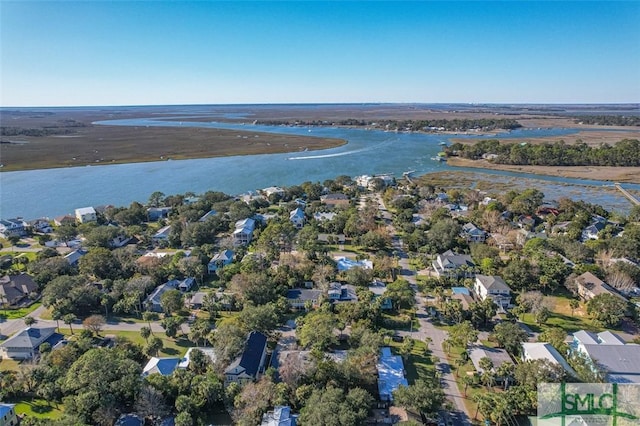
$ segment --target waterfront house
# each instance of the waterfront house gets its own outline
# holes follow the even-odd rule
[[[465,278],[470,278],[474,276],[474,271],[475,265],[472,260],[470,255],[462,254],[458,254],[449,250],[444,253],[437,255],[436,260],[432,264],[433,269],[438,277]]]
[[[88,223],[97,221],[97,217],[96,210],[92,207],[85,207],[81,208],[75,209],[75,216],[78,223]]]
[[[73,216],[69,215],[61,215],[63,216],[58,216],[54,218],[54,224],[57,226],[70,226],[75,224],[77,219]]]
[[[263,334],[257,331],[252,331],[248,337],[243,351],[227,368],[224,373],[225,377],[225,384],[235,383],[240,384],[257,380],[261,375],[264,369],[267,351],[267,337]]]
[[[349,197],[341,193],[332,193],[321,196],[320,199],[322,203],[331,207],[340,206],[348,206],[350,202]]]
[[[21,237],[26,235],[26,223],[22,219],[18,218],[11,219],[0,219],[0,237],[4,238],[17,237]]]
[[[149,222],[153,222],[157,221],[161,219],[166,219],[169,215],[173,207],[151,207],[147,209],[147,217]]]
[[[233,261],[234,251],[226,249],[228,250],[223,250],[218,253],[212,257],[208,264],[207,269],[208,273],[212,274],[217,272],[217,270],[232,263]]]
[[[55,327],[46,327],[42,328],[32,327],[27,327],[21,331],[0,344],[0,359],[7,359],[23,360],[32,358],[38,353],[40,345],[54,336],[55,332]]]
[[[44,233],[51,233],[53,230],[50,222],[48,218],[40,218],[32,220],[27,222],[27,226],[35,232]]]
[[[29,295],[38,291],[38,285],[36,284],[31,276],[25,273],[18,274],[6,275],[0,278],[0,305],[5,302],[10,306],[18,305],[21,301],[29,297]]]
[[[251,218],[246,219],[237,221],[235,224],[235,229],[233,233],[234,244],[239,245],[245,245],[250,243],[252,239],[255,226],[255,220]]]
[[[512,306],[511,303],[511,289],[500,276],[487,276],[478,274],[475,278],[474,286],[474,290],[477,296],[482,300],[489,298],[491,298],[498,307],[504,310]]]

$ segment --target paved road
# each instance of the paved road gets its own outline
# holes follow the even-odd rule
[[[397,235],[391,221],[391,215],[386,209],[380,196],[378,194],[377,199],[381,214],[393,238],[392,242],[393,248],[399,258],[400,276],[410,283],[415,292],[416,304],[416,317],[420,325],[420,330],[408,332],[398,332],[398,334],[410,336],[414,339],[424,341],[428,336],[432,341],[429,347],[432,354],[439,359],[436,369],[440,372],[442,386],[448,399],[454,404],[455,411],[449,414],[455,425],[467,426],[471,424],[462,396],[456,384],[454,375],[443,348],[443,343],[447,336],[446,332],[435,327],[430,321],[426,312],[424,300],[418,291],[415,272],[410,269],[409,259],[403,248],[403,242]]]
[[[103,331],[140,331],[140,329],[149,324],[141,322],[108,321],[103,327]],[[13,335],[26,327],[23,318],[19,319],[13,319],[0,322],[0,333],[3,337]],[[57,327],[56,321],[44,319],[40,317],[46,310],[42,305],[35,310],[27,315],[36,319],[35,327]],[[151,322],[151,331],[160,333],[165,330],[156,322]],[[76,330],[80,330],[82,327],[81,321],[78,320],[71,325]],[[69,327],[61,321],[60,324],[61,327]]]

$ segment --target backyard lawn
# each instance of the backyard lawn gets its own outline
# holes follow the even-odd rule
[[[406,361],[403,359],[407,380],[409,384],[413,384],[416,379],[431,377],[433,377],[435,371],[435,367],[431,359],[431,352],[426,350],[425,342],[414,340],[414,346],[409,357]],[[390,341],[387,346],[392,347],[393,354],[399,354],[399,350],[403,343]]]
[[[23,400],[12,402],[16,404],[15,409],[17,415],[25,415],[29,417],[52,419],[57,419],[61,417],[63,413],[62,409],[63,405],[49,405],[49,402],[43,399],[35,398],[28,398],[27,400]]]

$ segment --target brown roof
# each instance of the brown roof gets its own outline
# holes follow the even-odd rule
[[[29,295],[29,293],[34,292],[38,290],[38,286],[28,274],[21,274],[17,275],[6,275],[0,279],[0,292],[4,297],[9,305],[16,303],[25,297]]]

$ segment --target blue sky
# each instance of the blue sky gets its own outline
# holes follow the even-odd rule
[[[640,102],[640,2],[545,1],[353,2],[179,2],[125,1],[45,2],[0,0],[1,106],[189,104],[194,103],[385,102],[530,102],[543,103]]]

